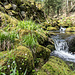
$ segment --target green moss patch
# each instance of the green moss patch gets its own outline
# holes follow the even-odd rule
[[[16,69],[19,71],[19,75],[20,74],[24,73],[27,68],[27,73],[31,72],[31,71],[34,67],[34,62],[33,58],[32,53],[29,49],[23,46],[19,46],[18,45],[17,50],[14,50],[10,52],[8,52],[8,54],[5,58],[1,59],[0,60],[0,64],[1,62],[0,66],[6,66],[6,69],[2,68],[4,69],[2,71],[6,73],[4,74],[10,74],[11,72],[11,68],[12,70],[11,66],[13,67],[15,67],[11,65],[14,63],[15,61],[16,65]],[[9,66],[9,67],[8,68],[8,66]]]
[[[66,66],[66,63],[64,61],[57,57],[51,56],[48,62],[45,62],[47,63],[43,65],[41,69],[37,74],[37,75],[41,75],[41,73],[38,73],[41,71],[47,73],[46,75],[69,75],[70,72],[72,72],[69,68],[67,64]]]

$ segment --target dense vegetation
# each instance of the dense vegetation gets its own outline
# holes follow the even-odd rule
[[[51,35],[56,35],[53,33],[48,32],[50,31],[54,31],[59,30],[60,26],[62,25],[62,26],[67,28],[66,31],[66,33],[72,31],[70,32],[74,32],[75,30],[75,17],[71,13],[75,14],[73,13],[74,9],[69,7],[67,8],[64,9],[67,11],[63,12],[62,11],[64,10],[62,10],[67,3],[65,2],[68,1],[68,3],[69,4],[69,2],[72,2],[74,4],[71,6],[74,6],[75,1],[69,0],[71,1],[66,0],[31,0],[0,0],[0,75],[75,75],[75,72],[73,68],[74,68],[72,64],[71,64],[68,66],[63,60],[59,58],[54,56],[50,56],[51,51],[52,51],[55,49],[53,40],[51,39]],[[65,14],[63,13],[67,13],[67,17],[63,15]],[[68,9],[69,8],[71,11],[68,11]],[[68,14],[70,14],[72,15],[68,16]],[[72,69],[69,67],[70,65],[72,68]]]

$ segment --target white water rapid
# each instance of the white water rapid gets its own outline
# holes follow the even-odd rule
[[[65,33],[66,28],[63,28],[61,25],[60,29],[60,33]]]
[[[75,54],[73,54],[67,50],[69,50],[69,48],[66,41],[64,40],[66,39],[61,39],[60,35],[56,35],[58,36],[53,36],[52,38],[54,41],[56,51],[55,49],[50,55],[53,56],[57,56],[61,58],[66,61],[74,62],[75,64]],[[61,34],[61,33],[60,32],[60,34]]]

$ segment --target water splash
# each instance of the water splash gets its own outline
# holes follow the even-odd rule
[[[61,39],[59,35],[52,37],[53,41],[54,40],[55,47],[56,51],[55,49],[50,55],[55,56],[57,56],[65,60],[66,61],[68,61],[75,62],[75,54],[73,54],[67,50],[69,50],[69,48],[66,41],[63,39]]]
[[[66,41],[61,39],[62,40],[59,39],[54,41],[56,50],[60,51],[63,50],[66,52],[67,50],[68,52],[68,46]]]
[[[65,33],[66,28],[63,28],[61,25],[60,29],[60,33]]]

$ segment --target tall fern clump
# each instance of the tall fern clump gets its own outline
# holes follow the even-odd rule
[[[18,27],[22,29],[35,30],[37,30],[37,27],[38,29],[40,25],[37,24],[31,20],[27,20],[29,21],[21,21],[18,23]]]
[[[32,48],[36,47],[37,43],[38,45],[36,34],[34,34],[34,31],[38,30],[38,28],[39,30],[41,26],[38,24],[37,24],[31,20],[25,20],[27,21],[22,20],[24,21],[20,21],[18,24],[17,28],[25,29],[26,30],[30,30],[32,32],[26,35],[22,36],[22,43],[28,47],[32,49]]]
[[[22,36],[23,42],[24,44],[29,47],[32,48],[36,47],[37,43],[38,45],[37,38],[35,35],[36,34],[32,34],[28,33],[30,34],[24,36],[23,38]]]

